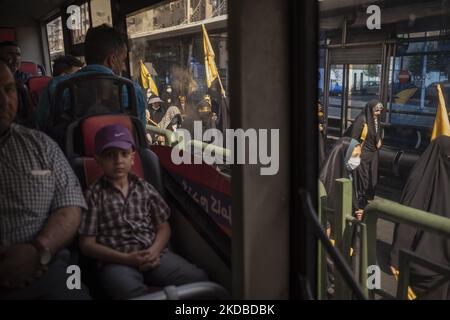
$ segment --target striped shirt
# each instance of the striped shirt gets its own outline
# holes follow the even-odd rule
[[[87,208],[79,182],[62,152],[55,142],[43,133],[13,123],[7,135],[1,138],[0,147],[0,246],[29,242],[33,240],[44,225],[49,215],[57,209],[69,206]]]
[[[87,236],[96,236],[96,241],[101,244],[122,252],[128,253],[149,248],[153,243],[156,237],[156,226],[167,221],[170,214],[170,209],[159,194],[152,185],[137,176],[129,174],[129,189],[128,196],[125,198],[120,190],[113,186],[104,175],[91,185],[86,194],[88,209],[83,212],[79,234]]]

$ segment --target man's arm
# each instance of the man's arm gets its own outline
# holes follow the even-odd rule
[[[73,207],[64,207],[58,209],[50,215],[46,223],[35,239],[35,242],[39,243],[42,246],[48,248],[53,255],[55,254],[68,245],[74,237],[77,232],[81,219],[81,208],[72,206]]]
[[[6,247],[2,247],[0,251],[0,287],[7,287],[14,288],[26,286],[41,276],[45,269],[39,262],[38,252],[34,246],[29,243],[24,243]],[[81,211],[79,207],[64,207],[57,210],[51,214],[43,228],[37,236],[34,241],[43,247],[48,248],[53,255],[68,245],[73,238],[79,226]]]

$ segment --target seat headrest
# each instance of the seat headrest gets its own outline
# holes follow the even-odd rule
[[[40,76],[36,77],[32,77],[28,79],[27,84],[32,101],[34,105],[38,105],[39,99],[42,93],[44,88],[45,88],[52,78],[47,76]]]
[[[98,131],[102,128],[107,125],[116,124],[120,124],[127,128],[133,135],[136,143],[136,137],[133,129],[133,125],[129,116],[125,115],[101,115],[97,116],[92,116],[85,119],[81,122],[80,126],[83,138],[84,152],[84,156],[93,157],[95,154],[95,136]]]
[[[39,76],[38,65],[35,63],[34,62],[22,61],[21,65],[19,69],[23,72],[33,76]]]
[[[42,90],[48,83],[52,78],[53,77],[45,76],[37,76],[33,77],[30,77],[28,80],[27,84],[30,92]]]

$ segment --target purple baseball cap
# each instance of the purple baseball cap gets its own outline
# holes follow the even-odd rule
[[[127,128],[122,125],[118,124],[114,124],[112,125],[108,125],[102,128],[96,133],[95,138],[95,151],[97,155],[100,155],[105,149],[114,147],[119,148],[124,150],[128,150],[132,147],[136,147],[134,141],[130,132]]]

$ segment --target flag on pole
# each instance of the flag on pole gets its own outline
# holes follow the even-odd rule
[[[156,85],[151,75],[142,60],[140,60],[140,66],[141,78],[140,76],[141,83],[143,88],[146,89],[150,88],[150,91],[155,95],[159,96],[158,90]]]
[[[205,60],[206,79],[208,88],[210,88],[214,80],[219,78],[219,76],[217,68],[215,62],[215,55],[211,44],[205,27],[202,23],[203,37],[203,41]]]
[[[211,88],[213,82],[216,78],[220,86],[221,94],[221,100],[219,112],[219,123],[221,124],[223,132],[229,128],[229,122],[230,114],[227,101],[226,100],[225,90],[224,89],[219,75],[215,61],[215,55],[205,27],[202,23],[203,39],[204,52],[205,58],[205,62],[206,80],[208,88]]]
[[[431,140],[433,140],[439,136],[442,135],[450,136],[450,124],[444,97],[442,92],[442,88],[440,84],[437,85],[438,97],[438,105],[434,124],[432,133]]]

